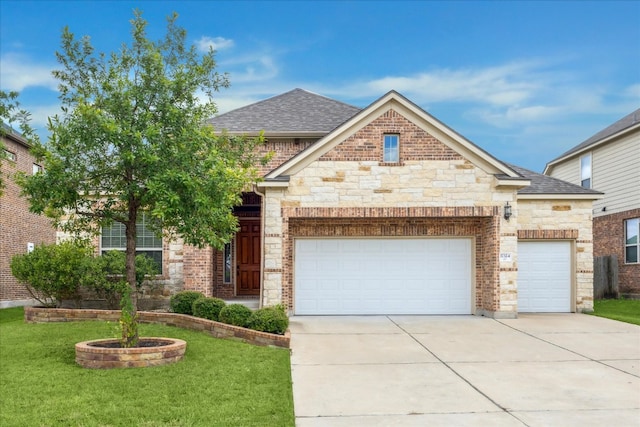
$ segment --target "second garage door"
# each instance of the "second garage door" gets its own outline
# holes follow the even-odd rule
[[[531,242],[518,242],[518,312],[571,312],[571,243],[567,241],[531,241]]]
[[[295,240],[294,287],[295,314],[302,315],[412,314],[472,314],[472,262],[471,239],[362,239],[299,239]]]

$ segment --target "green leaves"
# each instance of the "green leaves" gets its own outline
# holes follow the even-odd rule
[[[56,53],[60,66],[53,74],[58,79],[63,113],[49,121],[51,137],[47,145],[36,144],[33,151],[46,160],[45,173],[32,176],[21,176],[20,182],[31,204],[31,210],[51,216],[65,231],[98,233],[102,225],[117,221],[132,231],[142,211],[149,212],[157,220],[153,230],[166,236],[182,236],[187,244],[221,247],[231,238],[237,227],[237,221],[232,212],[233,207],[241,202],[240,195],[258,178],[254,148],[262,139],[251,140],[223,135],[218,137],[204,122],[217,111],[210,95],[229,84],[227,76],[218,74],[213,51],[201,55],[194,46],[186,45],[186,31],[176,24],[177,13],[168,17],[166,36],[158,41],[149,40],[146,30],[147,23],[136,10],[131,25],[131,40],[116,52],[97,54],[88,37],[77,38],[68,28],[63,29],[60,51]],[[127,234],[126,276],[135,306],[136,268],[133,258],[136,237],[134,231]]]

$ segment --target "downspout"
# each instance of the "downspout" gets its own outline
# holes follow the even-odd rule
[[[260,231],[261,235],[260,260],[260,293],[259,308],[263,308],[264,292],[263,286],[264,282],[264,268],[265,262],[264,257],[265,235],[265,194],[260,192],[257,185],[253,183],[253,191],[261,197],[261,203],[260,207],[261,215],[261,227]]]

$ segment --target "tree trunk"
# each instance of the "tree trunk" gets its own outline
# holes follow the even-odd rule
[[[137,346],[139,336],[137,324],[137,295],[135,263],[136,251],[136,233],[137,211],[136,207],[130,202],[129,211],[129,219],[125,226],[126,244],[125,263],[126,279],[129,286],[129,291],[123,295],[124,301],[121,302],[122,314],[121,320],[122,332],[122,345],[126,347],[133,347]]]

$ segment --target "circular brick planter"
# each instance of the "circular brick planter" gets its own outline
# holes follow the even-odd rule
[[[159,366],[174,363],[182,359],[186,349],[186,342],[179,339],[151,337],[140,338],[138,347],[128,348],[120,348],[118,339],[106,339],[81,342],[75,345],[76,355],[76,362],[83,367],[94,369],[105,369],[139,367]]]

